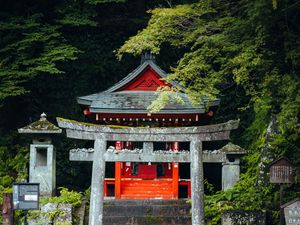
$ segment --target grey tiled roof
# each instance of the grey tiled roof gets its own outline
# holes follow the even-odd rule
[[[120,91],[122,92],[105,93],[101,93],[95,98],[91,102],[90,107],[90,111],[96,113],[112,113],[110,112],[119,113],[147,113],[147,108],[157,97],[157,92],[153,91]],[[204,113],[205,111],[203,104],[199,104],[198,106],[192,106],[185,93],[180,93],[179,95],[185,103],[184,105],[174,102],[176,101],[172,101],[159,113]],[[218,101],[211,103],[214,105],[218,105]]]
[[[102,92],[80,97],[77,98],[77,102],[80,104],[89,106],[90,111],[94,113],[147,113],[147,109],[150,104],[157,98],[157,92],[153,91],[119,91],[121,88],[132,81],[141,74],[141,72],[149,66],[159,74],[163,79],[168,75],[162,70],[151,60],[147,60],[138,67],[135,70],[120,81],[108,89]],[[205,109],[203,103],[197,104],[199,105],[193,106],[185,93],[185,89],[181,87],[182,93],[179,93],[180,98],[181,97],[185,104],[182,105],[172,101],[163,109],[159,113],[170,113],[174,114],[178,113],[204,113]],[[219,105],[219,99],[218,99],[210,103],[210,106],[215,106]],[[180,85],[175,82],[171,82],[171,85],[176,86],[180,86]]]

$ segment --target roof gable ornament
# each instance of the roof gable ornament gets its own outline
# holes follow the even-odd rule
[[[47,117],[46,113],[43,112],[40,116],[40,121],[45,121]]]
[[[116,91],[156,91],[159,87],[168,85],[161,77],[158,73],[149,66],[147,66],[135,79],[130,82],[129,82],[123,86],[119,89]]]
[[[147,61],[151,61],[155,62],[155,55],[154,55],[150,52],[144,52],[141,56],[141,64],[142,64]]]

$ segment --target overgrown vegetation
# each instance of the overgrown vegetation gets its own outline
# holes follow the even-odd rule
[[[56,205],[67,204],[68,204],[75,208],[76,207],[80,206],[82,203],[82,194],[78,192],[68,190],[67,188],[61,187],[60,190],[60,194],[59,196],[46,198],[44,197],[40,199],[40,203],[41,205],[45,205],[49,203],[52,203]],[[65,212],[61,209],[60,208],[56,208],[55,210],[47,212],[45,212],[38,210],[34,210],[29,212],[29,218],[36,218],[40,219],[45,218],[53,222],[54,220],[60,216],[63,216]],[[73,223],[67,222],[58,222],[55,224],[62,225],[70,225]],[[76,215],[73,215],[73,218],[76,218]]]
[[[48,203],[63,204],[69,204],[73,206],[74,207],[78,207],[81,203],[82,198],[82,194],[78,192],[70,190],[66,189],[68,188],[61,187],[57,189],[61,190],[59,196],[52,197],[48,198],[41,198],[41,204],[44,205]]]

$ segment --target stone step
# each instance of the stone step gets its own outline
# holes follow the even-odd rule
[[[148,205],[143,206],[137,205],[115,205],[111,206],[107,205],[104,208],[104,216],[123,216],[127,217],[134,216],[152,216],[150,215],[162,216],[166,217],[167,216],[189,216],[190,214],[190,205],[179,205],[175,206],[161,205],[152,205],[148,206]]]
[[[129,199],[105,199],[104,202],[105,207],[107,205],[164,205],[173,206],[182,205],[186,205],[190,206],[190,205],[185,199],[171,200],[152,199],[135,200]]]
[[[187,225],[191,224],[190,210],[191,206],[184,200],[173,200],[151,199],[131,200],[133,199],[106,199],[104,203],[103,225]]]
[[[120,217],[116,216],[104,217],[103,221],[103,225],[187,225],[191,224],[191,217],[187,216],[181,216],[179,217],[177,216],[161,217],[154,215],[152,216],[148,216],[128,217]]]

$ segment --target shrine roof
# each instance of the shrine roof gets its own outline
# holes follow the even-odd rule
[[[158,92],[152,91],[123,91],[119,92],[115,92],[109,93],[103,92],[101,93],[83,97],[77,100],[81,104],[89,105],[90,111],[96,113],[108,113],[112,112],[117,113],[147,113],[147,108],[157,97]],[[162,109],[160,113],[205,113],[205,108],[203,103],[198,104],[196,107],[192,105],[185,93],[178,93],[178,94],[186,104],[180,104],[171,99],[170,103]],[[219,104],[219,100],[210,103],[210,106],[216,106]]]
[[[181,91],[178,95],[183,99],[184,105],[171,100],[169,104],[160,111],[160,113],[182,114],[199,113],[205,113],[205,109],[204,105],[209,101],[202,102],[193,106],[187,95],[184,88],[174,81],[171,81],[167,84],[164,80],[168,75],[160,68],[155,63],[152,59],[146,60],[132,72],[120,81],[105,91],[77,98],[78,103],[89,107],[89,111],[93,113],[148,113],[147,107],[158,97],[157,87],[166,85],[180,87]],[[141,80],[146,83],[149,87],[145,90],[137,88],[132,89],[128,89],[128,85],[132,84],[142,77],[147,80]],[[217,99],[208,103],[210,107],[219,105],[220,101],[221,100]],[[148,70],[149,74],[146,74]]]
[[[42,115],[41,113],[41,118],[37,121],[34,122],[22,128],[18,129],[19,134],[20,133],[31,134],[58,134],[62,133],[62,130],[58,127],[53,124],[46,119],[46,115],[44,112]]]
[[[147,60],[145,61],[133,71],[117,83],[105,91],[103,92],[107,93],[110,93],[116,91],[132,81],[142,73],[148,66],[154,70],[161,78],[166,78],[167,76],[166,72],[165,72],[152,60]],[[185,89],[180,85],[176,82],[172,81],[170,81],[170,84],[174,86],[180,86],[185,92]]]

